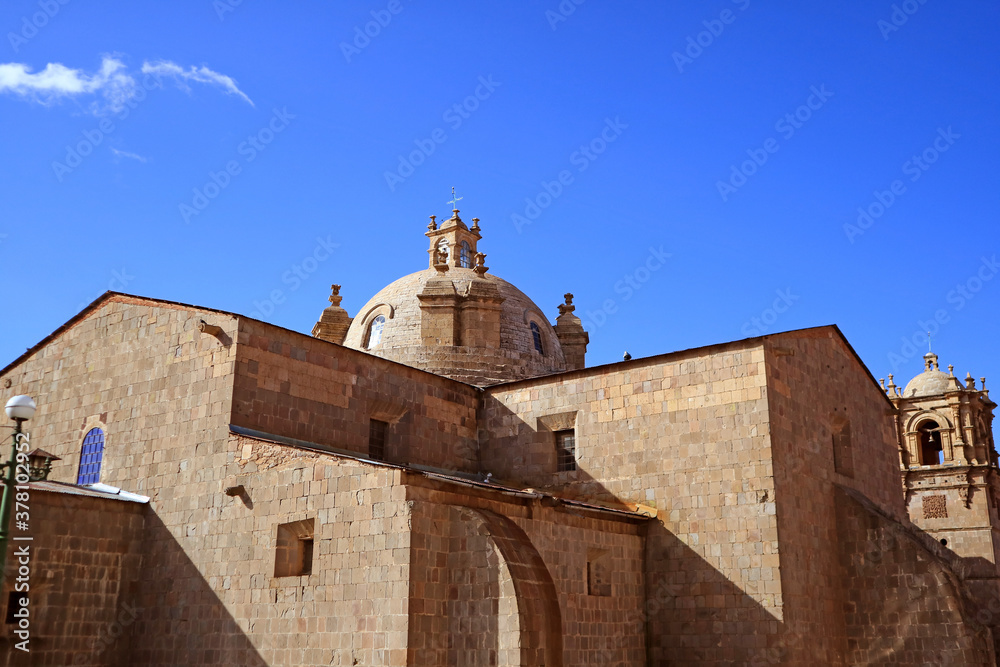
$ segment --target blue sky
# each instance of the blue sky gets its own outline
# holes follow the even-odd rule
[[[326,304],[330,283],[339,282],[351,315],[384,284],[426,266],[426,216],[448,216],[450,188],[456,186],[464,219],[480,217],[490,270],[522,288],[554,319],[563,293],[570,290],[591,333],[590,364],[648,355],[829,322],[840,325],[877,378],[894,371],[901,384],[922,369],[923,331],[933,329],[942,364],[1000,380],[996,343],[1000,314],[996,175],[1000,6],[984,1],[769,3],[752,0],[679,3],[563,1],[461,3],[396,0],[279,3],[254,0],[89,3],[78,0],[11,1],[0,8],[0,188],[0,243],[8,268],[0,357],[11,361],[109,288],[240,312],[307,333]]]

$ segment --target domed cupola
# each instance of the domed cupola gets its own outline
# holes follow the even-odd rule
[[[924,358],[925,362],[925,370],[910,381],[904,389],[902,395],[907,398],[929,396],[963,389],[956,377],[940,371],[938,361],[938,355],[929,352]]]
[[[572,315],[571,294],[560,308],[559,327],[553,327],[540,308],[515,286],[490,273],[478,245],[482,237],[478,218],[473,218],[471,228],[460,218],[458,209],[453,207],[452,216],[439,226],[434,215],[427,227],[429,267],[396,280],[375,294],[352,319],[345,335],[328,337],[321,334],[331,327],[314,329],[314,335],[346,346],[478,386],[483,386],[583,367],[588,337],[579,319]]]

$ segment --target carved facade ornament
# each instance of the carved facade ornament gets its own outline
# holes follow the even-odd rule
[[[969,486],[967,487],[959,487],[958,492],[959,496],[964,505],[967,509],[971,507],[972,499],[974,491],[974,486]]]
[[[331,295],[328,299],[333,306],[339,306],[343,298],[340,294],[341,285],[337,284],[331,285]]]
[[[936,518],[948,518],[946,496],[944,495],[928,495],[923,497],[922,502],[923,515],[925,519]]]
[[[442,241],[435,247],[434,254],[434,265],[437,270],[443,272],[448,271],[448,262],[450,254],[450,249],[447,243]]]
[[[574,295],[571,293],[564,294],[565,303],[558,306],[560,316],[575,311],[575,306],[573,305],[573,301]]]
[[[475,255],[475,263],[473,267],[474,272],[478,275],[483,276],[489,269],[489,267],[485,266],[485,259],[486,255],[485,253],[477,252]]]

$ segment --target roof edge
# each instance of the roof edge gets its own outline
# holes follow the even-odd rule
[[[238,314],[213,308],[178,302],[113,291],[106,291],[100,296],[72,317],[0,370],[0,375],[4,375],[16,367],[39,350],[84,319],[91,313],[107,302],[121,298],[142,300],[157,304],[187,308],[235,317],[244,317]]]
[[[760,344],[769,339],[779,336],[803,332],[815,332],[832,329],[846,342],[846,338],[836,325],[817,326],[754,337],[716,343],[644,357],[570,370],[486,386],[484,389],[506,388],[538,381],[550,381],[556,379],[569,379],[586,376],[592,373],[637,368],[695,354],[706,354],[732,347],[742,347],[747,348]]]
[[[318,338],[308,334],[234,312],[182,302],[113,291],[107,291],[23,353],[0,370],[0,375],[5,375],[64,333],[83,320],[94,311],[108,302],[125,299],[145,301],[151,304],[189,309],[222,315],[259,324],[268,327],[330,345],[375,359],[379,359],[387,363],[455,383],[459,385],[481,391],[481,387],[448,377],[435,374],[420,368],[368,353]]]

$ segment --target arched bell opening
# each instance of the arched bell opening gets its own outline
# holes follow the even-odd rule
[[[944,456],[940,426],[936,421],[928,420],[923,422],[919,425],[917,430],[921,465],[938,465],[944,463]]]

